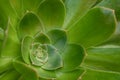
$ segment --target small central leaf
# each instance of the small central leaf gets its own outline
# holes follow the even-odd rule
[[[42,45],[38,43],[39,44],[33,44],[31,49],[30,52],[30,58],[32,62],[32,64],[36,66],[40,66],[44,64],[48,61],[48,53],[46,47],[46,45]]]

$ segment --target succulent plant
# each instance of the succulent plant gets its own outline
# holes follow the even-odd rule
[[[120,50],[119,43],[120,39],[119,34],[119,24],[116,29],[117,22],[119,22],[120,18],[120,5],[119,7],[120,1],[118,0],[33,0],[35,1],[29,0],[0,0],[0,80],[120,80],[120,64],[119,60],[120,56]]]

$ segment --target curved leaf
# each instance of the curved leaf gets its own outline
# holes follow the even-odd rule
[[[13,70],[12,70],[5,72],[5,74],[4,75],[0,77],[0,80],[17,80],[20,75],[17,71]]]
[[[107,44],[112,45],[120,45],[120,22],[118,22],[115,32],[111,37],[109,37],[111,38],[106,41],[100,44],[99,46],[102,45],[109,45]]]
[[[4,58],[0,57],[0,73],[1,73],[8,70],[12,68],[12,59],[10,58]]]
[[[49,43],[51,42],[49,38],[46,34],[42,33],[37,33],[39,34],[35,35],[34,40],[35,43],[47,44],[51,44]]]
[[[33,13],[29,12],[25,14],[25,15],[20,22],[19,27],[18,29],[20,38],[22,38],[27,35],[29,36],[33,36],[37,33],[41,31],[41,23],[37,16]]]
[[[55,30],[52,30],[47,33],[51,40],[51,42],[58,50],[62,52],[65,47],[67,40],[67,36],[65,31],[63,30],[57,29],[53,29]]]
[[[120,0],[103,0],[96,6],[102,6],[110,8],[115,10],[116,16],[119,21],[120,19]]]
[[[29,57],[30,59],[30,48],[32,44],[33,38],[32,38],[28,36],[27,36],[22,40],[21,47],[21,51],[23,60],[28,64],[30,64],[31,63]]]
[[[75,71],[65,72],[58,71],[56,72],[57,78],[57,80],[77,80],[82,77],[79,77],[84,73],[84,69],[80,68],[78,69],[73,70]]]
[[[94,69],[102,70],[109,71],[120,72],[120,46],[110,45],[104,45],[106,46],[102,46],[91,48],[90,47],[87,51],[88,55],[87,55],[85,60],[83,64],[83,66],[84,66]]]
[[[28,80],[38,80],[38,76],[36,72],[32,67],[21,62],[16,60],[14,60],[13,63],[14,68],[21,74],[23,75],[23,79]]]
[[[73,25],[75,23],[88,12],[89,9],[95,4],[97,0],[65,0],[66,12],[66,16],[63,27],[68,29],[69,27],[70,29],[71,25]]]
[[[67,44],[63,53],[62,52],[63,64],[64,62],[63,68],[60,68],[65,71],[70,71],[75,69],[80,66],[81,62],[82,62],[85,55],[84,49],[79,45],[73,44],[68,44],[68,46]]]
[[[43,22],[45,28],[48,30],[55,28],[57,28],[61,27],[64,21],[65,12],[65,8],[61,0],[46,0],[42,2],[38,9],[38,14]]]
[[[42,67],[43,69],[48,70],[54,70],[59,68],[63,66],[63,63],[62,58],[58,51],[55,49],[57,48],[55,48],[51,45],[47,45],[48,53],[48,60]]]
[[[0,7],[2,10],[2,12],[4,16],[5,21],[9,19],[8,18],[10,19],[10,24],[15,27],[17,20],[17,16],[9,1],[10,0],[0,0]],[[5,28],[7,27],[6,25]],[[5,20],[5,18],[6,18],[6,19]],[[6,24],[7,24],[7,23],[6,22]]]
[[[23,7],[25,11],[29,10],[32,11],[36,11],[39,6],[41,2],[42,1],[44,0],[33,0],[35,1],[31,0],[23,0]]]
[[[102,71],[94,70],[87,69],[85,74],[82,76],[82,80],[120,80],[120,74],[119,73],[109,72]]]
[[[4,31],[1,27],[0,30],[0,40],[3,40],[5,36],[4,35]]]
[[[97,7],[92,9],[91,9],[86,15],[73,26],[68,30],[68,36],[69,42],[72,42],[81,44],[86,47],[88,47],[96,45],[101,43],[110,37],[113,32],[114,32],[116,24],[116,22],[113,10],[106,8],[101,7]]]
[[[6,30],[5,31],[4,38],[1,50],[1,53],[0,53],[2,57],[10,57],[8,58],[12,57],[16,57],[20,56],[20,42],[18,38],[17,33],[14,28],[10,25],[10,22],[8,22],[8,24],[6,25],[8,25]]]
[[[11,6],[15,12],[15,13],[18,17],[20,20],[20,18],[23,14],[24,13],[23,8],[23,1],[25,0],[9,0]]]
[[[39,68],[35,68],[40,78],[43,78],[43,80],[46,79],[44,80],[48,79],[52,79],[56,78],[55,71],[46,70]]]

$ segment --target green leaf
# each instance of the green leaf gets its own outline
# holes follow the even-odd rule
[[[23,7],[25,11],[29,10],[32,11],[36,11],[38,8],[41,2],[42,1],[44,0],[33,0],[35,1],[31,0],[22,0],[23,2]]]
[[[0,80],[17,80],[20,75],[17,71],[13,70],[12,70],[5,72],[5,74],[4,75],[0,77]]]
[[[120,80],[120,74],[119,73],[109,72],[103,71],[93,70],[87,69],[85,74],[82,76],[82,80]]]
[[[63,62],[64,63],[63,68],[60,68],[65,71],[70,71],[75,69],[80,66],[81,62],[82,62],[85,55],[84,49],[79,45],[73,44],[69,44],[67,45],[66,45],[65,49],[62,54]]]
[[[23,1],[25,0],[9,0],[11,6],[15,12],[15,13],[19,19],[23,16],[24,11],[23,10]]]
[[[31,36],[35,36],[34,35],[42,30],[41,27],[41,23],[39,19],[36,15],[36,14],[29,12],[27,12],[24,16],[20,22],[19,27],[18,29],[20,38],[22,38],[27,35]]]
[[[47,33],[50,38],[52,43],[56,48],[62,52],[62,51],[65,47],[67,40],[67,36],[65,31],[63,30],[57,29],[53,29],[55,30],[52,30]]]
[[[6,19],[6,21],[8,17],[10,20],[10,24],[15,27],[17,19],[17,15],[16,14],[9,1],[10,0],[0,0],[0,8],[1,8],[3,13],[4,13]],[[7,24],[7,23],[6,22],[6,24]],[[6,26],[5,27],[6,29]]]
[[[42,21],[43,21],[44,27],[48,30],[55,28],[57,28],[61,27],[64,21],[65,12],[65,8],[64,5],[61,0],[44,0],[41,4],[38,9],[38,14]]]
[[[116,16],[119,21],[120,19],[120,0],[103,0],[96,6],[102,6],[110,8],[115,10]]]
[[[48,44],[50,44],[50,40],[48,36],[45,34],[41,32],[42,33],[37,33],[39,34],[35,35],[34,40],[35,43]]]
[[[34,68],[29,65],[26,64],[16,60],[14,60],[13,63],[14,68],[21,74],[23,75],[23,79],[28,80],[38,80],[38,76]]]
[[[43,78],[43,80],[46,79],[44,80],[48,79],[51,79],[56,78],[55,71],[47,70],[42,69],[40,68],[36,68],[36,70],[40,78]]]
[[[23,60],[28,64],[30,64],[31,63],[29,57],[30,59],[30,48],[32,44],[33,38],[32,38],[28,36],[24,37],[24,39],[22,40],[21,47],[21,51]]]
[[[4,58],[0,57],[0,73],[1,73],[8,70],[12,68],[12,59],[10,58]]]
[[[43,69],[48,70],[54,70],[59,68],[63,66],[63,63],[61,55],[59,53],[55,47],[51,45],[47,45],[48,53],[48,60],[42,67]]]
[[[110,45],[105,45],[103,46],[102,46],[90,48],[87,50],[88,55],[87,55],[85,60],[82,66],[94,69],[100,70],[111,71],[116,72],[120,72],[120,46]]]
[[[8,20],[7,16],[3,10],[3,8],[2,10],[0,6],[0,13],[1,11],[0,16],[0,27],[4,29],[6,28],[7,24],[6,24]]]
[[[3,40],[5,36],[4,31],[1,27],[0,29],[0,40]]]
[[[5,31],[5,33],[2,47],[1,52],[2,53],[0,53],[2,57],[10,57],[8,58],[12,57],[16,57],[20,56],[20,42],[18,38],[17,33],[13,27],[12,25],[11,27],[9,20],[8,22],[7,26],[8,25]]]
[[[80,44],[86,47],[88,47],[96,45],[101,43],[110,37],[113,32],[114,32],[116,24],[116,22],[113,10],[106,8],[101,7],[97,7],[92,9],[86,14],[86,15],[73,26],[68,30],[68,36],[69,42],[72,42]]]
[[[118,22],[115,32],[109,39],[101,44],[99,45],[109,45],[107,44],[112,45],[120,45],[120,22]]]
[[[70,29],[71,25],[73,25],[75,23],[86,14],[91,7],[95,4],[97,0],[65,0],[66,12],[66,16],[63,27],[68,29],[69,27]]]
[[[67,72],[56,71],[58,72],[56,72],[57,78],[57,80],[77,80],[82,77],[79,77],[84,73],[84,69],[80,68],[73,71]]]

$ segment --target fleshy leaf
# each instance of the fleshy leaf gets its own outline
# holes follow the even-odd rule
[[[4,35],[4,31],[1,27],[0,30],[0,40],[3,40],[5,36]]]
[[[0,57],[0,73],[1,73],[8,70],[12,68],[12,59],[10,58],[4,58]]]
[[[61,27],[64,21],[65,12],[65,8],[64,5],[61,0],[46,0],[42,2],[38,9],[38,14],[43,22],[45,28],[48,30],[55,28],[57,28]]]
[[[87,55],[85,60],[83,64],[84,68],[86,65],[86,67],[94,69],[102,70],[109,71],[120,72],[120,46],[110,45],[106,45],[97,47],[91,48],[90,47],[87,51],[88,55]]]
[[[4,14],[4,20],[6,18],[5,22],[9,17],[10,21],[10,24],[15,27],[17,19],[17,15],[16,14],[9,1],[10,0],[0,0],[0,7],[2,10],[3,16]],[[7,24],[7,23],[6,22],[6,24]],[[6,26],[5,27],[6,29]]]
[[[34,39],[35,44],[37,41],[37,43],[46,44],[50,44],[50,40],[48,36],[46,34],[42,33],[38,33],[34,38]]]
[[[82,80],[120,80],[120,74],[119,73],[109,72],[103,71],[93,70],[87,69],[85,74],[82,76]]]
[[[35,68],[40,78],[45,78],[42,80],[46,79],[44,80],[48,79],[51,79],[56,78],[55,71],[46,70],[39,68]]]
[[[62,51],[64,48],[66,44],[67,40],[67,36],[65,31],[63,30],[57,29],[53,29],[55,30],[52,30],[47,33],[50,38],[52,43],[58,50]]]
[[[75,23],[88,12],[89,9],[95,4],[97,0],[65,0],[66,12],[66,17],[64,23],[64,28],[70,28],[72,24],[73,25]]]
[[[113,10],[107,8],[101,7],[98,7],[91,9],[86,15],[73,26],[68,30],[68,36],[69,42],[79,43],[80,44],[86,47],[94,46],[95,45],[99,44],[109,38],[114,31],[115,30],[116,22]]]
[[[51,45],[47,45],[48,53],[48,60],[42,67],[43,69],[48,70],[54,70],[59,68],[63,66],[63,63],[62,58],[60,54],[57,50],[56,48]]]
[[[41,31],[41,27],[42,28],[40,20],[38,18],[34,13],[29,12],[27,13],[26,13],[20,22],[18,30],[19,30],[19,34],[20,38],[22,38],[27,35],[29,36],[33,36],[40,31]]]
[[[57,78],[57,80],[77,80],[82,77],[80,77],[84,72],[85,70],[81,68],[77,69],[73,70],[75,71],[66,72],[62,72],[58,71],[56,72]]]
[[[28,64],[30,64],[30,58],[29,60],[30,54],[30,48],[32,44],[33,38],[29,37],[30,36],[26,36],[22,41],[21,48],[22,57],[24,61]]]
[[[17,71],[13,70],[11,70],[6,72],[3,74],[4,75],[0,77],[0,80],[17,80],[20,75]]]
[[[28,65],[16,60],[14,60],[13,63],[14,68],[21,74],[23,75],[23,79],[28,80],[38,80],[38,76],[35,70],[29,65]]]
[[[20,19],[20,18],[23,14],[24,13],[23,8],[23,1],[25,0],[9,0],[11,7],[15,10],[15,14],[16,13],[18,18]]]
[[[8,25],[5,31],[3,43],[1,51],[1,53],[0,53],[2,57],[10,57],[8,58],[12,57],[15,57],[20,56],[20,42],[18,38],[17,33],[12,26],[11,27],[9,20],[8,22],[7,26]]]
[[[108,40],[98,45],[109,45],[107,44],[112,45],[120,45],[120,22],[118,22],[115,32]]]
[[[36,11],[36,10],[39,6],[41,2],[42,1],[44,0],[33,0],[35,1],[31,0],[23,0],[23,6],[24,10],[28,11],[26,10],[32,11]]]
[[[0,6],[0,13],[1,11],[0,16],[0,27],[4,29],[6,28],[7,24],[6,24],[8,20],[7,16],[3,10],[2,10]]]
[[[119,21],[120,19],[120,0],[103,0],[96,6],[102,6],[110,8],[115,10],[116,16]]]
[[[81,62],[82,62],[85,55],[84,49],[79,45],[73,44],[69,44],[67,45],[66,45],[65,49],[62,54],[63,62],[64,64],[62,70],[66,71],[70,71],[75,69],[80,66]]]

